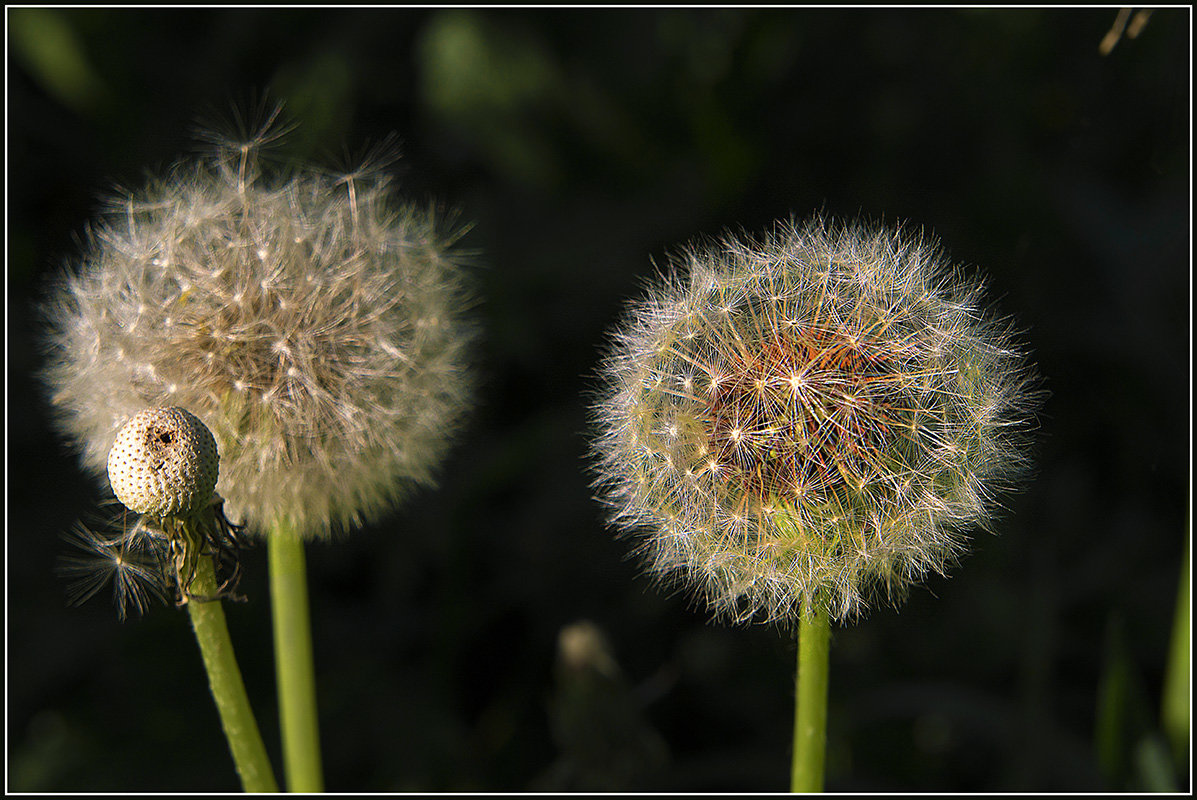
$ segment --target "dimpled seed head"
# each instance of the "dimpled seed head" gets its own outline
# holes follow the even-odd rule
[[[107,469],[112,488],[120,502],[135,512],[157,517],[184,515],[199,509],[211,498],[218,477],[218,454],[213,434],[197,417],[182,408],[159,407],[144,410],[136,415],[120,430],[108,456]]]

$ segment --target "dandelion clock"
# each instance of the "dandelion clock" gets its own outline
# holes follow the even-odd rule
[[[796,792],[822,789],[829,622],[850,620],[878,602],[896,603],[928,573],[943,573],[964,550],[969,529],[989,526],[998,492],[1014,487],[1026,464],[1025,432],[1034,403],[1034,377],[1007,324],[993,319],[981,305],[982,283],[950,265],[931,240],[864,224],[841,226],[816,218],[804,224],[781,223],[760,239],[733,236],[684,249],[662,281],[631,309],[614,337],[603,367],[604,394],[594,408],[597,485],[615,526],[634,538],[648,572],[665,582],[690,588],[706,601],[713,615],[735,622],[769,622],[798,627],[799,655],[793,782]]]

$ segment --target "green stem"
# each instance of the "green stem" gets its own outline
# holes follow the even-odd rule
[[[796,699],[791,782],[791,792],[822,792],[824,784],[829,663],[830,621],[826,611],[819,602],[807,605],[800,619],[796,684]]]
[[[323,792],[323,783],[318,730],[314,668],[303,542],[292,526],[280,522],[268,536],[269,567],[273,616],[276,669],[285,770],[288,792]]]
[[[195,635],[200,648],[211,688],[235,765],[245,791],[267,793],[279,792],[259,729],[253,714],[233,650],[221,601],[191,601],[187,605]],[[211,557],[200,557],[191,587],[197,595],[216,595],[217,586]]]

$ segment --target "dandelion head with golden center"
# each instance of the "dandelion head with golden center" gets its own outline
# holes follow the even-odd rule
[[[982,284],[946,262],[933,241],[862,223],[839,227],[817,218],[803,225],[781,223],[759,240],[727,235],[720,243],[690,247],[673,260],[671,272],[632,308],[615,336],[602,370],[605,392],[594,408],[597,486],[616,526],[637,536],[649,571],[661,579],[699,588],[716,614],[733,620],[793,621],[805,604],[817,603],[837,620],[860,614],[877,596],[896,602],[928,572],[943,572],[964,547],[968,527],[988,525],[998,492],[1012,487],[1026,463],[1024,432],[1033,404],[1033,374],[1007,326],[988,317],[979,304]]]
[[[302,167],[266,174],[259,150],[276,135],[265,128],[256,139],[221,142],[209,156],[181,164],[140,191],[113,198],[89,234],[83,254],[63,276],[45,310],[48,358],[44,376],[60,428],[79,446],[85,465],[100,473],[120,427],[144,407],[184,407],[212,429],[221,453],[219,492],[229,514],[259,530],[283,523],[310,537],[376,517],[416,485],[429,483],[468,402],[471,384],[466,355],[471,338],[458,260],[451,249],[456,235],[443,229],[431,212],[398,202],[384,173],[367,167],[345,176]]]

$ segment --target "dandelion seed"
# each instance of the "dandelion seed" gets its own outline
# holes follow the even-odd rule
[[[72,549],[70,553],[61,557],[56,572],[70,581],[67,591],[68,601],[73,605],[83,604],[111,583],[113,600],[122,621],[132,612],[143,615],[153,601],[165,602],[168,590],[165,580],[165,567],[162,550],[135,531],[122,531],[115,537],[106,536],[98,530],[80,524],[62,537]]]

